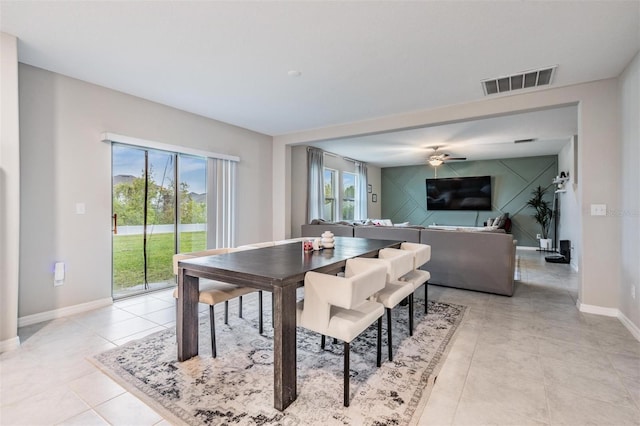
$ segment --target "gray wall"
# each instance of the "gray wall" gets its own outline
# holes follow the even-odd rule
[[[552,184],[552,180],[558,173],[557,156],[544,156],[497,160],[448,162],[438,168],[438,178],[491,175],[492,179],[492,211],[427,211],[426,206],[426,189],[425,178],[434,178],[434,169],[428,165],[382,168],[382,216],[391,220],[395,223],[408,221],[412,224],[426,226],[433,224],[467,226],[483,226],[483,222],[490,218],[494,218],[503,213],[509,213],[512,220],[512,233],[520,246],[538,246],[535,234],[540,233],[539,226],[531,216],[533,210],[524,206],[531,195],[531,190],[538,186],[549,187],[547,198],[552,201],[555,188]]]
[[[640,54],[638,54],[630,64],[620,78],[619,86],[621,119],[621,132],[622,146],[621,153],[622,199],[620,208],[609,212],[612,217],[617,218],[621,221],[621,268],[620,309],[627,321],[635,325],[638,332],[636,336],[640,341],[640,191],[640,123],[638,119],[640,115]],[[635,297],[631,296],[634,291]]]
[[[17,38],[0,32],[0,195],[0,352],[19,347],[17,314],[18,310],[19,278],[19,260],[20,184],[19,105],[17,52]]]
[[[272,138],[267,136],[26,65],[19,66],[21,153],[21,217],[19,313],[21,317],[109,298],[111,294],[111,145],[101,141],[101,133],[106,132],[237,156],[241,158],[238,168],[238,244],[272,239],[271,161]],[[67,264],[65,284],[60,287],[53,287],[52,264],[62,260]],[[75,215],[75,205],[78,201],[86,204],[86,215]]]

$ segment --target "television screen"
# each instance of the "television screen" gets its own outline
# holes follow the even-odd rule
[[[491,205],[491,176],[482,176],[478,177],[463,177],[432,179],[430,178],[426,179],[427,197],[427,210],[492,210]]]

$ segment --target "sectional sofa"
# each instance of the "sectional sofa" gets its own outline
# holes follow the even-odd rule
[[[329,224],[302,225],[302,237],[316,237],[326,230],[332,231],[335,235],[403,241],[427,244],[431,246],[432,253],[431,260],[422,267],[431,273],[430,284],[440,285],[509,296],[513,296],[516,261],[516,243],[511,234],[506,234],[504,230],[459,228],[449,230],[412,227],[354,226]]]

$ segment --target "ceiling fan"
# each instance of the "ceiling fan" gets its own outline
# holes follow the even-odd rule
[[[427,161],[431,166],[436,167],[442,165],[445,161],[460,160],[466,160],[466,157],[452,157],[446,153],[439,153],[438,151],[439,147],[436,146],[432,149],[434,150],[433,154],[429,156]]]

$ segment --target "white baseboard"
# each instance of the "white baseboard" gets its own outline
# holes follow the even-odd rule
[[[18,336],[16,336],[16,337],[2,341],[0,341],[0,353],[6,352],[9,351],[14,350],[20,347],[20,341]]]
[[[619,317],[620,311],[616,308],[607,308],[599,306],[593,305],[588,305],[581,303],[579,299],[576,304],[579,311],[582,312],[592,314],[605,316],[612,317]]]
[[[619,316],[618,317],[622,323],[631,333],[636,339],[636,340],[640,341],[640,328],[633,323],[621,312]]]
[[[18,318],[18,327],[22,327],[42,322],[64,317],[111,305],[113,304],[113,300],[110,296],[109,298],[99,299],[94,301],[62,308],[26,316]]]
[[[627,318],[622,312],[615,308],[607,308],[598,306],[590,305],[583,304],[578,300],[576,304],[579,311],[587,313],[612,317],[618,318],[623,325],[629,330],[636,340],[640,341],[640,329]]]

